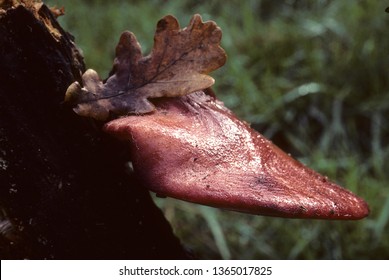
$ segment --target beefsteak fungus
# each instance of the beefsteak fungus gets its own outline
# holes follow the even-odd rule
[[[135,171],[148,189],[158,194],[201,204],[254,214],[293,218],[358,219],[368,216],[369,210],[365,201],[290,157],[243,121],[239,119],[217,99],[210,88],[215,81],[206,74],[224,65],[226,58],[224,51],[220,46],[221,30],[214,22],[202,22],[200,15],[195,15],[186,28],[181,29],[175,17],[167,16],[158,22],[152,51],[149,56],[142,57],[140,46],[132,32],[123,32],[116,50],[116,56],[110,76],[105,82],[101,81],[96,72],[89,69],[83,76],[82,86],[77,81],[68,88],[65,100],[72,104],[77,114],[105,121],[104,130],[129,144]]]

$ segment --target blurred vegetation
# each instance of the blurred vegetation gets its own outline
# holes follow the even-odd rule
[[[312,168],[326,175],[366,199],[371,209],[371,216],[358,222],[283,219],[248,215],[196,205],[172,199],[156,199],[182,242],[202,259],[383,259],[389,259],[389,144],[389,125],[389,13],[384,13],[389,1],[324,1],[273,1],[269,0],[255,1],[156,1],[49,0],[46,4],[66,7],[66,15],[59,19],[64,28],[76,37],[76,42],[83,51],[88,67],[96,70],[105,78],[112,64],[115,46],[122,31],[133,30],[146,53],[151,49],[156,22],[166,14],[174,14],[184,27],[194,13],[200,13],[204,20],[215,20],[223,31],[222,45],[229,56],[227,64],[213,74],[216,80],[215,91],[227,106],[282,148]]]

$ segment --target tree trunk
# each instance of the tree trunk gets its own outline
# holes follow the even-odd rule
[[[50,10],[44,5],[36,8],[20,5],[5,11],[0,9],[0,258],[67,259],[173,259],[189,257],[160,211],[154,204],[148,192],[137,181],[136,176],[125,172],[124,164],[129,158],[122,144],[102,133],[98,124],[79,117],[62,103],[66,89],[75,80],[79,80],[84,68],[82,57],[73,43],[73,38],[60,27]]]

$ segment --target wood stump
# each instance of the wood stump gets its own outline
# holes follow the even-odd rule
[[[33,6],[19,5],[0,12],[0,257],[11,259],[173,259],[189,258],[188,254],[174,235],[170,226],[159,209],[154,204],[148,192],[137,180],[135,175],[126,173],[124,166],[129,157],[123,144],[102,133],[99,124],[79,117],[63,103],[65,91],[74,80],[79,80],[85,68],[82,57],[74,44],[72,36],[61,28],[52,12],[45,5]]]

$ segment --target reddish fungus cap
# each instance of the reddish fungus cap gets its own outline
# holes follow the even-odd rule
[[[364,200],[293,159],[256,131],[250,128],[248,124],[240,120],[219,101],[203,92],[197,92],[187,96],[171,99],[160,100],[156,103],[157,111],[151,114],[123,117],[105,124],[105,131],[129,143],[134,167],[147,188],[158,194],[200,204],[254,214],[293,218],[346,219],[361,219],[369,214],[368,206]]]

